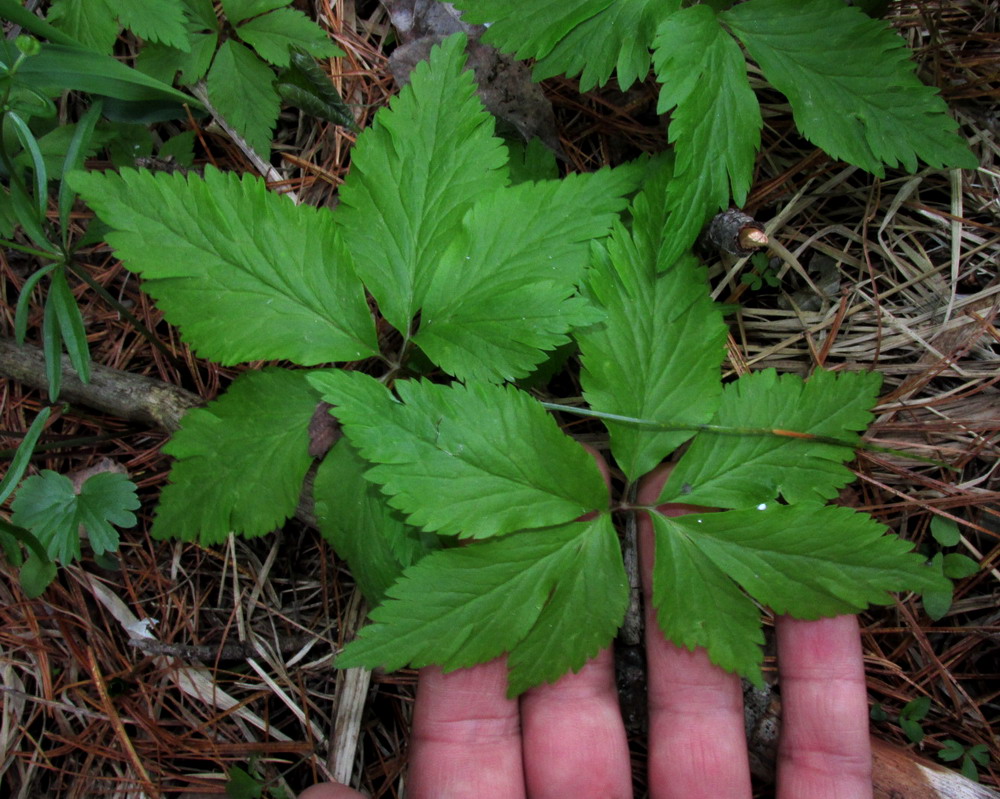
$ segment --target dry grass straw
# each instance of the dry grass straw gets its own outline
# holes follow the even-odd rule
[[[894,21],[918,52],[925,78],[943,88],[982,162],[977,172],[891,173],[882,181],[830,160],[796,136],[781,97],[765,93],[765,142],[750,208],[790,256],[772,265],[781,276],[780,287],[751,290],[740,279],[752,264],[711,260],[714,293],[725,302],[740,302],[730,346],[732,372],[771,367],[804,373],[813,367],[880,370],[886,379],[872,440],[958,465],[959,471],[863,452],[856,466],[860,480],[842,498],[934,552],[928,524],[937,515],[960,524],[960,551],[986,564],[978,574],[959,583],[950,614],[932,623],[912,596],[863,618],[870,693],[891,715],[917,696],[932,698],[922,750],[932,756],[945,738],[987,746],[998,763],[1000,493],[998,478],[1000,342],[996,319],[1000,300],[1000,151],[997,110],[1000,91],[1000,21],[995,3],[966,1],[900,4]],[[145,499],[140,527],[124,534],[119,571],[104,571],[89,560],[65,570],[40,600],[26,600],[9,570],[0,585],[0,778],[12,797],[142,796],[220,794],[228,767],[251,769],[266,782],[270,797],[289,796],[311,781],[327,777],[338,682],[330,657],[353,632],[351,577],[314,532],[293,522],[281,533],[256,541],[231,540],[215,552],[186,544],[153,542],[144,534],[169,465],[159,449],[166,436],[76,408],[56,413],[32,468],[71,472],[107,456],[126,467]],[[84,285],[77,286],[95,361],[164,380],[211,398],[225,388],[235,372],[195,359],[111,254],[95,251],[89,270],[162,344],[157,348]],[[585,170],[663,146],[663,124],[655,116],[655,86],[579,95],[572,80],[547,82],[571,165]],[[318,0],[315,10],[347,54],[332,77],[363,127],[394,91],[386,66],[389,20],[377,3]],[[399,796],[414,674],[375,675],[357,751],[356,783],[376,796]],[[283,188],[314,204],[331,204],[349,163],[351,133],[285,112],[278,137]],[[24,431],[45,398],[6,380],[1,386],[4,431]],[[4,257],[0,327],[9,336],[16,293],[35,265]],[[226,168],[247,169],[241,152],[210,129],[199,132],[213,161]],[[878,736],[906,744],[897,724],[876,724]],[[996,786],[998,774],[990,768],[981,777]]]

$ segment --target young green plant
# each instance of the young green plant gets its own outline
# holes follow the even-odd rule
[[[72,183],[112,231],[106,238],[199,355],[225,362],[284,359],[312,369],[269,368],[241,376],[223,397],[189,414],[166,450],[177,458],[154,521],[154,534],[218,544],[231,532],[261,536],[292,515],[311,460],[310,441],[319,400],[328,402],[345,435],[321,461],[313,484],[319,525],[374,606],[371,625],[341,655],[337,664],[396,667],[437,663],[450,670],[507,654],[512,695],[578,667],[612,641],[624,615],[629,591],[612,514],[631,509],[651,515],[656,539],[653,598],[664,633],[681,646],[704,646],[715,663],[759,682],[762,636],[758,603],[805,619],[859,611],[870,603],[890,602],[889,591],[941,589],[946,580],[864,513],[824,504],[854,477],[847,467],[881,385],[876,373],[818,371],[807,380],[769,370],[722,385],[725,332],[721,309],[709,299],[705,270],[690,256],[672,257],[675,214],[667,204],[675,163],[665,156],[591,174],[514,182],[505,148],[477,97],[460,35],[446,39],[358,141],[337,210],[308,208],[268,191],[260,180],[207,170],[204,178],[138,172],[73,174]],[[654,422],[654,426],[606,420],[613,460],[631,485],[689,441],[658,501],[719,508],[673,517],[613,500],[593,458],[517,380],[530,377],[553,350],[576,343],[585,401],[593,411]],[[747,430],[794,431],[800,436],[731,433]],[[380,336],[366,294],[378,308]]]

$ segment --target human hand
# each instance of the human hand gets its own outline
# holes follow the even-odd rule
[[[625,799],[632,796],[632,772],[624,725],[620,714],[611,651],[606,649],[575,674],[568,674],[553,685],[537,686],[514,701],[506,698],[506,667],[503,659],[446,674],[434,666],[420,671],[410,746],[409,799]],[[777,799],[872,799],[871,756],[863,662],[856,616],[846,616],[809,622],[782,617],[775,620],[783,714],[777,769]],[[638,526],[645,598],[649,726],[649,789],[652,799],[750,799],[751,789],[740,679],[711,664],[703,650],[692,652],[669,643],[659,629],[649,593],[652,552],[652,526],[644,514]],[[306,789],[299,799],[357,799],[361,794],[339,785],[323,784]],[[640,489],[638,503],[654,503],[667,474],[655,472]],[[660,511],[677,516],[690,508],[663,505]]]

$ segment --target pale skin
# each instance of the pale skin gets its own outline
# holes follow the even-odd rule
[[[502,660],[445,674],[435,667],[421,669],[415,703],[406,794],[409,799],[628,799],[633,796],[630,758],[615,685],[612,654],[606,649],[575,674],[568,674],[553,685],[538,686],[514,700],[506,698],[506,668]],[[808,622],[782,617],[775,620],[783,716],[777,775],[777,799],[873,799],[867,698],[857,617],[844,616]],[[639,532],[645,596],[649,726],[649,787],[651,799],[750,799],[751,794],[740,679],[711,664],[703,650],[691,652],[667,642],[657,626],[648,591],[653,552],[651,524],[641,513]],[[363,795],[342,785],[326,783],[307,788],[298,799],[357,799]],[[661,470],[641,485],[638,501],[653,504],[667,475]],[[675,515],[690,511],[682,506],[662,506],[661,511]]]

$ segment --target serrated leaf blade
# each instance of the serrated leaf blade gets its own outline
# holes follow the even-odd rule
[[[180,0],[115,0],[112,7],[122,25],[141,38],[179,49],[186,52],[190,49],[187,30],[187,21]]]
[[[362,459],[347,441],[341,440],[326,457],[317,470],[313,485],[316,518],[321,533],[339,556],[347,561],[352,575],[372,608],[382,602],[386,590],[397,580],[404,570],[434,549],[434,537],[420,532],[403,521],[401,514],[389,507],[376,486],[364,478],[364,472],[372,466]]]
[[[282,524],[295,511],[306,472],[310,464],[308,427],[319,400],[303,373],[279,369],[271,369],[246,373],[237,379],[226,393],[203,408],[191,410],[183,417],[180,429],[163,450],[177,459],[170,470],[170,482],[163,490],[151,533],[158,538],[174,537],[207,545],[222,542],[231,531],[249,537],[264,535]]]
[[[885,164],[916,171],[918,157],[932,166],[975,168],[978,162],[964,141],[955,133],[957,126],[936,90],[920,82],[903,40],[881,20],[871,19],[858,10],[835,0],[752,0],[724,12],[722,17],[739,37],[772,85],[788,97],[797,127],[810,140],[833,156],[857,165],[882,178]]]
[[[694,5],[672,14],[661,23],[654,44],[653,64],[662,87],[657,109],[660,114],[673,110],[667,139],[675,145],[674,177],[668,189],[668,207],[671,212],[671,235],[665,256],[671,262],[693,243],[706,221],[717,211],[728,206],[731,195],[738,206],[745,201],[749,189],[762,121],[759,106],[748,83],[745,60],[739,46],[722,27],[713,11],[707,5]]]
[[[261,180],[207,168],[203,178],[122,170],[121,174],[73,173],[72,184],[103,220],[116,230],[106,237],[128,267],[144,276],[144,287],[200,355],[225,363],[266,359],[287,359],[306,365],[366,357],[378,351],[374,325],[348,253],[327,210],[295,205],[288,199],[267,191]]]
[[[266,61],[280,67],[288,66],[292,48],[299,48],[317,57],[333,57],[344,53],[329,40],[325,31],[300,11],[290,8],[281,8],[250,20],[237,27],[237,33],[242,40],[249,45]]]
[[[569,176],[562,180],[520,184],[493,192],[472,205],[450,247],[441,256],[425,298],[420,328],[414,339],[432,361],[460,379],[498,382],[526,376],[545,357],[544,353],[566,342],[570,328],[596,320],[594,313],[574,294],[586,267],[590,242],[607,234],[617,212],[625,206],[624,194],[635,188],[633,171],[603,170],[596,173]]]
[[[459,227],[462,218],[476,197],[505,185],[506,148],[493,134],[493,121],[476,96],[472,72],[463,70],[465,37],[457,34],[431,50],[430,62],[422,62],[411,72],[411,81],[392,102],[389,109],[380,109],[372,126],[360,138],[352,153],[352,168],[342,188],[338,218],[362,279],[377,301],[382,314],[392,325],[405,334],[422,302],[440,256]]]
[[[628,591],[614,529],[606,513],[596,519],[527,532],[431,554],[406,571],[400,581],[389,589],[387,601],[371,613],[372,621],[338,658],[337,667],[384,665],[390,671],[408,664],[418,667],[434,663],[451,670],[484,662],[509,651],[510,696],[543,682],[553,681],[570,669],[578,670],[584,662],[610,643],[624,615]]]
[[[661,493],[660,502],[681,502],[712,507],[749,508],[782,495],[788,502],[829,500],[835,497],[838,490],[853,479],[853,474],[842,464],[854,457],[850,444],[872,419],[868,409],[874,405],[881,382],[880,373],[816,371],[806,383],[796,375],[778,375],[773,368],[742,377],[724,389],[722,402],[711,423],[738,430],[775,430],[803,434],[806,438],[760,432],[700,432],[677,464]],[[830,437],[845,441],[845,446],[808,440],[809,435]]]
[[[366,478],[382,485],[390,504],[407,514],[409,523],[428,531],[479,538],[563,523],[607,506],[607,488],[591,456],[559,430],[555,422],[532,397],[514,388],[480,384],[443,386],[421,381],[398,381],[399,401],[377,380],[356,372],[322,372],[313,374],[309,380],[331,405],[348,438],[366,460],[378,464],[366,473]]]
[[[206,87],[210,103],[256,152],[267,155],[271,147],[271,132],[280,111],[280,99],[273,85],[275,76],[269,67],[245,46],[230,38],[219,47],[206,78]]]

